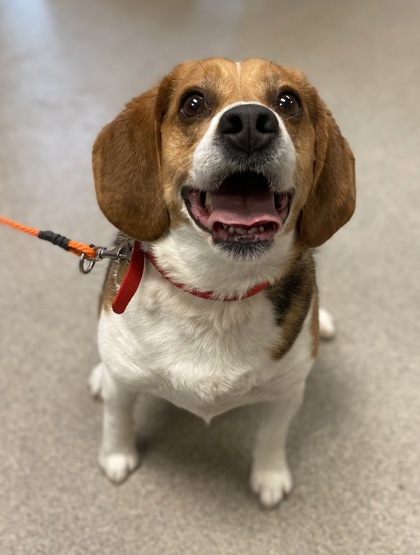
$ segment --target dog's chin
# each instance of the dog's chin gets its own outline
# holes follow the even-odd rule
[[[262,256],[270,249],[273,244],[274,240],[268,241],[222,241],[212,239],[217,249],[230,258],[241,259],[249,259],[254,260]]]

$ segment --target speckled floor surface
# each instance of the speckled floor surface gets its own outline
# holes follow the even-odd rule
[[[120,487],[109,485],[95,464],[101,428],[101,407],[90,399],[86,385],[90,370],[98,360],[95,337],[97,300],[103,277],[103,268],[86,277],[77,272],[77,258],[15,231],[0,227],[0,552],[4,555],[132,555],[270,555],[413,555],[420,552],[420,284],[420,165],[420,57],[420,4],[415,0],[286,2],[282,0],[180,0],[175,2],[123,0],[0,0],[0,214],[39,228],[49,228],[81,241],[110,245],[114,232],[96,207],[90,163],[91,146],[99,129],[133,96],[149,87],[181,60],[217,54],[238,60],[255,55],[303,69],[331,108],[357,157],[358,206],[355,218],[318,253],[319,281],[323,304],[336,316],[339,334],[334,342],[323,345],[307,388],[305,402],[292,427],[287,448],[296,484],[292,497],[274,512],[262,512],[246,484],[258,408],[243,408],[216,419],[209,428],[193,416],[171,407],[144,409],[140,428],[145,454],[142,468]]]

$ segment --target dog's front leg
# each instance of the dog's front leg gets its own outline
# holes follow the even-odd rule
[[[129,475],[140,464],[140,457],[136,447],[133,414],[137,394],[129,390],[125,385],[118,382],[114,379],[103,364],[102,371],[102,396],[104,404],[103,431],[102,444],[100,450],[99,463],[108,478],[115,483],[122,483]]]
[[[250,481],[253,491],[258,494],[261,504],[267,508],[273,508],[279,504],[283,498],[289,494],[293,486],[292,477],[286,460],[286,442],[288,430],[291,422],[302,402],[304,390],[304,381],[295,384],[283,394],[274,402],[268,403],[264,408],[263,419],[258,433],[254,451],[253,464]]]

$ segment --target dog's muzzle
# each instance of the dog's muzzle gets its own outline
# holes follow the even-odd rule
[[[278,163],[281,138],[281,129],[277,117],[273,111],[261,105],[250,103],[229,108],[220,118],[214,135],[215,155],[222,153],[219,162],[219,169],[214,171],[210,182],[205,189],[186,186],[181,192],[187,209],[194,222],[202,229],[212,235],[214,243],[228,246],[241,245],[241,254],[247,245],[258,245],[267,247],[282,228],[288,216],[293,195],[293,191],[285,189]]]

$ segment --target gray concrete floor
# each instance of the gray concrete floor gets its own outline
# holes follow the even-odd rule
[[[358,207],[352,222],[318,253],[319,279],[323,303],[337,318],[339,335],[334,342],[324,345],[308,384],[305,403],[291,430],[288,448],[296,485],[292,498],[274,512],[261,512],[247,486],[251,447],[258,408],[245,408],[220,417],[208,428],[198,419],[174,408],[143,410],[141,429],[145,452],[143,467],[119,488],[109,485],[95,465],[101,426],[101,407],[90,400],[86,386],[89,371],[98,360],[95,340],[97,299],[103,277],[103,268],[86,278],[78,274],[76,258],[34,239],[5,228],[0,228],[0,553],[5,554],[91,555],[156,554],[413,555],[420,552],[420,357],[419,353],[420,127],[419,93],[420,87],[420,3],[416,0],[388,1],[179,0],[175,2],[123,0],[0,0],[0,214],[42,229],[51,229],[81,241],[110,245],[114,232],[96,207],[90,164],[91,145],[99,129],[133,96],[149,87],[181,60],[217,54],[238,59],[256,55],[303,69],[326,100],[357,155]]]

